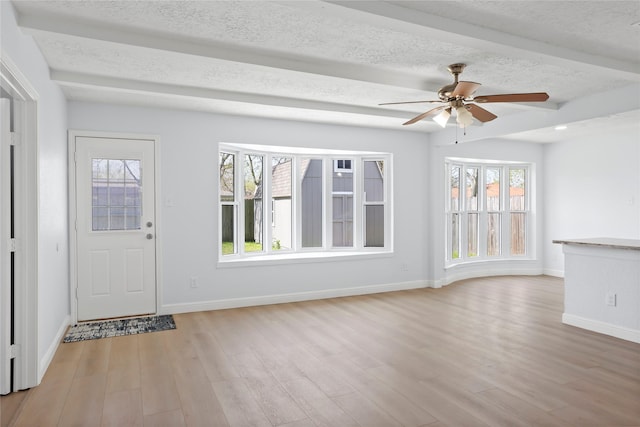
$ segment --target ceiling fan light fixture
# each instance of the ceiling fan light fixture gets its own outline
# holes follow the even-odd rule
[[[464,107],[466,106],[460,106],[456,108],[457,116],[456,120],[460,127],[466,127],[472,124],[473,122],[473,117],[471,113]]]
[[[450,108],[447,108],[434,117],[433,118],[434,121],[442,127],[446,127],[446,125],[451,115]]]

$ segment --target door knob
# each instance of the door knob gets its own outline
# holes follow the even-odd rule
[[[151,239],[153,238],[153,234],[149,233],[146,235],[146,239],[150,240]]]
[[[152,227],[152,225],[153,225],[151,221],[148,221],[146,224],[147,227]]]

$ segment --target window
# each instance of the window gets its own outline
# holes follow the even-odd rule
[[[447,196],[446,211],[446,248],[447,263],[451,265],[465,261],[503,259],[530,255],[528,248],[531,233],[528,229],[530,213],[529,206],[529,176],[531,167],[527,164],[470,161],[465,159],[446,159],[446,192]]]
[[[114,159],[94,159],[92,161],[92,231],[133,230],[139,230],[142,212],[141,199],[142,192],[141,183],[141,165],[140,160]]]
[[[338,160],[334,160],[334,172],[351,172],[352,170],[352,160],[348,159],[340,159]]]
[[[333,251],[346,253],[355,251],[370,252],[389,251],[391,246],[390,205],[388,201],[390,155],[385,153],[350,152],[344,157],[311,149],[305,150],[297,149],[287,152],[281,147],[253,146],[238,144],[221,144],[219,159],[220,227],[221,260],[258,259],[260,255],[279,255]],[[263,165],[270,165],[270,171],[264,170]]]

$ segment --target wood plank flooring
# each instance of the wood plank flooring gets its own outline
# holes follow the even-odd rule
[[[425,289],[279,305],[175,315],[177,330],[61,345],[41,385],[29,391],[13,426],[285,426],[289,427],[336,426],[640,426],[640,345],[561,324],[563,280],[544,276],[526,277],[514,276],[467,280],[439,289]]]

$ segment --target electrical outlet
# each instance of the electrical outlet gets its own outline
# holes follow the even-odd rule
[[[615,307],[617,302],[617,295],[614,293],[607,293],[606,296],[606,305]]]
[[[401,266],[401,270],[406,272],[407,271],[409,270],[409,267],[407,263],[402,263]]]
[[[190,280],[190,287],[193,288],[197,288],[199,286],[198,283],[198,278],[196,277],[191,277]]]

